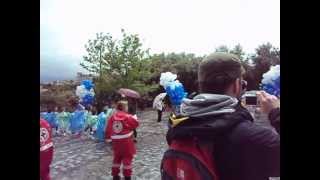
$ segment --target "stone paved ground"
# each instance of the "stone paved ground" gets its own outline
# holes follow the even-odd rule
[[[106,145],[105,143],[97,143],[85,136],[78,138],[72,138],[68,136],[66,137],[54,137],[55,150],[53,162],[51,165],[51,174],[52,180],[105,180],[112,179],[111,173],[112,157],[112,153],[110,145]],[[140,127],[137,129],[138,133],[137,154],[133,163],[133,179],[138,180],[156,180],[160,179],[160,164],[162,156],[167,147],[165,139],[165,134],[167,130],[167,125],[168,113],[165,113],[163,117],[163,121],[159,123],[156,122],[157,115],[156,111],[148,110],[137,114],[140,119]],[[261,117],[255,122],[267,127],[271,127],[267,120],[266,122],[266,117]],[[280,180],[280,178],[275,178],[275,180]]]
[[[53,162],[51,165],[51,174],[52,180],[103,180],[112,179],[111,173],[112,157],[112,153],[110,145],[106,145],[105,143],[97,143],[85,136],[78,138],[73,138],[69,136],[65,137],[54,137],[55,150]],[[136,144],[137,150],[137,154],[134,160],[133,167],[133,179],[142,180],[160,179],[160,164],[162,156],[167,147],[165,139],[165,134],[167,130],[166,122],[167,123],[168,112],[163,115],[163,121],[159,123],[156,123],[157,111],[147,110],[137,115],[141,118],[140,123],[140,127],[137,129],[138,133],[138,141]]]

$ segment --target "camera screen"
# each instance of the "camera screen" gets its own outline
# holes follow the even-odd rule
[[[257,105],[257,97],[255,96],[249,96],[247,97],[246,98],[246,104],[249,105]]]

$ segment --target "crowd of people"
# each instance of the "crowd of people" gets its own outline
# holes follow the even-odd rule
[[[100,140],[105,136],[100,137],[101,135],[100,129],[104,131],[106,124],[105,118],[111,115],[114,110],[115,105],[109,106],[111,107],[106,106],[103,111],[98,114],[96,108],[93,106],[89,106],[85,107],[80,104],[75,105],[77,106],[71,106],[70,110],[66,112],[66,108],[60,106],[52,108],[52,106],[48,106],[48,111],[40,113],[40,117],[48,122],[52,129],[53,136],[65,136],[68,134],[72,135],[79,136],[83,133],[90,135],[90,137]]]
[[[53,154],[53,147],[52,136],[64,136],[71,135],[75,137],[81,137],[81,135],[85,134],[98,141],[102,141],[112,145],[112,149],[114,150],[114,157],[112,169],[112,175],[119,178],[120,166],[123,162],[123,173],[126,179],[130,179],[131,173],[131,164],[135,151],[135,145],[137,133],[136,129],[139,125],[136,113],[136,105],[132,99],[128,98],[122,98],[126,100],[117,101],[117,103],[113,102],[110,106],[105,106],[101,113],[97,114],[95,107],[91,106],[84,107],[76,99],[76,103],[72,103],[71,105],[73,112],[68,112],[62,107],[55,107],[49,106],[47,112],[40,112],[40,148],[41,160],[40,175],[42,180],[46,180],[50,179],[50,166]],[[130,106],[127,105],[129,101]]]
[[[271,124],[277,132],[254,123],[254,118],[240,99],[246,90],[246,83],[243,79],[244,69],[236,56],[226,53],[215,53],[206,57],[199,65],[198,74],[199,91],[184,99],[179,107],[181,111],[179,115],[172,112],[168,122],[169,129],[167,133],[166,138],[169,147],[163,156],[160,170],[162,179],[183,179],[190,180],[197,179],[246,180],[266,180],[270,177],[280,177],[280,98],[259,90],[256,95],[259,103],[259,111],[267,115]],[[139,125],[139,121],[136,115],[136,106],[128,106],[128,101],[121,100],[111,107],[105,109],[104,116],[97,115],[93,107],[85,109],[78,103],[73,113],[67,112],[61,107],[55,112],[50,111],[41,115],[44,120],[39,121],[42,128],[48,128],[49,135],[52,129],[62,135],[70,131],[71,134],[80,133],[87,130],[93,134],[99,134],[99,130],[104,129],[103,136],[97,139],[105,139],[107,143],[112,142],[113,156],[113,162],[111,173],[114,179],[120,179],[119,172],[122,163],[124,179],[131,179],[132,171],[132,162],[133,156],[136,152],[134,141],[136,134],[136,129]],[[47,140],[49,136],[40,129],[41,144],[40,151],[51,153],[48,149],[52,148],[52,142]],[[83,114],[83,122],[80,128],[73,121],[81,110]],[[165,105],[160,103],[153,106],[158,112],[158,123]],[[45,167],[41,170],[43,179],[48,179],[49,173],[46,160]],[[54,121],[51,116],[56,116]]]

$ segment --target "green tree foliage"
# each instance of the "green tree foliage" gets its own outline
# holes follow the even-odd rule
[[[161,73],[169,71],[178,75],[178,79],[184,86],[187,92],[190,93],[197,91],[197,72],[199,64],[204,57],[186,53],[164,53],[149,55],[149,50],[142,47],[142,44],[137,34],[128,34],[123,30],[121,30],[122,35],[120,39],[114,39],[110,33],[97,33],[95,38],[89,40],[85,46],[87,52],[80,65],[90,73],[94,75],[93,80],[95,84],[96,100],[96,106],[100,111],[107,100],[114,99],[117,95],[116,91],[120,88],[129,88],[138,91],[142,96],[139,106],[144,103],[151,104],[154,97],[160,92],[164,92],[163,88],[159,86],[159,81]],[[271,65],[280,64],[280,49],[274,47],[269,43],[259,45],[254,54],[249,55],[244,52],[242,46],[238,44],[229,49],[225,44],[215,49],[215,52],[223,52],[235,54],[241,61],[246,71],[245,78],[248,82],[248,90],[255,90],[259,88],[263,73],[267,72]],[[49,90],[41,94],[40,101],[41,105],[67,105],[67,101],[75,95],[76,84],[70,81],[58,86],[50,85],[43,87]]]
[[[243,50],[242,46],[238,43],[233,49],[229,50],[229,49],[226,45],[222,45],[217,48],[216,48],[215,52],[223,52],[230,53],[234,54],[241,60],[242,64],[246,71],[246,73],[244,77],[248,82],[248,90],[255,90],[259,89],[260,83],[262,79],[262,75],[269,70],[270,66],[273,65],[280,64],[280,50],[277,48],[273,47],[270,43],[260,45],[256,50],[256,53],[250,56],[251,55],[246,55],[246,54]],[[251,60],[252,64],[249,64]]]
[[[239,44],[237,44],[231,51],[230,49],[230,53],[236,55],[241,61],[245,61],[245,52],[243,50],[242,46]]]
[[[252,61],[254,66],[250,69],[248,73],[248,77],[251,77],[251,84],[247,83],[250,85],[249,89],[259,89],[259,86],[262,79],[262,75],[265,73],[269,70],[271,65],[281,64],[280,63],[280,50],[274,47],[269,43],[268,43],[260,45],[256,50],[256,53],[250,57]]]
[[[150,68],[150,59],[148,50],[144,50],[137,34],[128,34],[122,29],[121,31],[122,35],[121,39],[117,40],[113,38],[110,34],[105,34],[101,33],[97,34],[96,38],[87,42],[86,47],[87,53],[80,65],[85,69],[97,76],[94,80],[96,84],[96,99],[99,101],[104,98],[108,94],[114,94],[117,89],[122,88],[130,88],[144,94],[154,89],[158,88],[158,84],[146,84],[145,81],[147,81],[151,75]],[[98,104],[101,105],[102,101]]]
[[[255,89],[253,88],[257,86],[254,85],[255,81],[254,74],[252,72],[254,68],[251,66],[250,65],[249,61],[250,59],[243,50],[242,46],[239,44],[238,44],[229,52],[237,56],[240,60],[246,72],[244,76],[244,78],[248,83],[248,89]]]
[[[219,47],[215,49],[215,52],[220,52],[229,53],[230,52],[229,48],[225,45],[223,45],[219,46]]]
[[[97,100],[110,98],[116,94],[116,90],[122,87],[136,90],[141,93],[142,97],[149,101],[157,94],[164,91],[159,85],[160,76],[162,72],[168,72],[176,73],[180,82],[182,82],[187,92],[191,93],[197,90],[197,72],[199,64],[204,56],[197,56],[193,54],[183,53],[164,53],[149,55],[148,49],[144,50],[137,34],[128,34],[122,29],[122,36],[120,40],[115,39],[109,34],[105,34],[101,33],[97,34],[96,38],[88,41],[86,45],[87,53],[80,65],[91,73],[95,74],[94,82],[96,83],[96,93]],[[280,63],[280,50],[267,43],[258,47],[253,55],[249,55],[244,52],[242,46],[238,44],[229,49],[225,44],[215,49],[215,52],[223,52],[235,54],[241,61],[246,71],[245,78],[248,82],[249,90],[258,89],[262,78],[262,74],[269,70],[269,67]]]
[[[159,83],[159,81],[161,73],[166,72],[171,72],[177,74],[178,76],[179,81],[183,84],[185,88],[188,92],[192,92],[197,91],[197,71],[200,60],[204,57],[197,57],[193,54],[179,53],[180,54],[175,53],[171,53],[167,54],[161,53],[163,54],[156,54],[151,57],[152,61],[151,62],[151,67],[152,77],[150,80],[155,83]],[[162,87],[155,93],[159,93],[164,91]]]

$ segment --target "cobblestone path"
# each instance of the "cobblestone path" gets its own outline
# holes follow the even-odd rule
[[[86,136],[78,138],[68,136],[64,137],[54,137],[55,150],[54,157],[51,167],[51,174],[52,180],[105,180],[112,179],[111,173],[112,155],[111,146],[104,143],[98,143]],[[167,130],[167,126],[168,112],[163,115],[163,121],[159,123],[156,123],[157,111],[148,110],[138,114],[140,121],[140,125],[137,130],[138,134],[137,143],[136,142],[137,153],[133,163],[133,174],[132,179],[141,180],[149,180],[153,179],[156,180],[160,179],[160,164],[162,156],[167,147],[165,139],[165,134]]]

